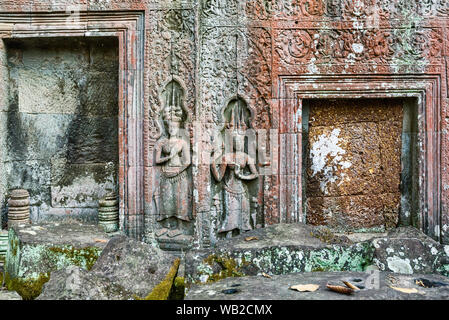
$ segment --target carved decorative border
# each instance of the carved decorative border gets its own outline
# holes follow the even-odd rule
[[[421,214],[420,228],[427,234],[437,240],[441,239],[441,140],[440,134],[441,122],[441,80],[439,75],[374,75],[370,76],[344,75],[303,75],[299,76],[280,76],[279,83],[279,110],[278,114],[280,121],[280,201],[281,205],[280,212],[281,222],[301,222],[306,220],[302,213],[301,158],[302,151],[301,140],[301,108],[303,99],[324,98],[367,98],[410,97],[417,98],[418,104],[419,156],[419,206]]]
[[[143,97],[144,95],[143,76],[144,40],[144,16],[143,12],[128,11],[124,12],[90,12],[80,12],[76,21],[70,20],[69,14],[63,13],[0,13],[0,38],[62,37],[84,36],[89,37],[117,37],[119,42],[119,123],[119,175],[120,219],[120,228],[132,237],[140,239],[142,237],[144,218],[144,185],[143,181],[144,173],[143,159],[144,151],[143,143],[144,109]]]

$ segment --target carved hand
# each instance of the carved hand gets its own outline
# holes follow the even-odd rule
[[[222,154],[221,150],[212,150],[211,155],[211,159],[212,157],[214,164],[218,159],[222,158]]]
[[[230,165],[235,164],[235,158],[234,154],[230,153],[229,153],[224,156],[224,160],[223,160],[226,164]]]
[[[176,156],[181,150],[176,144],[171,150],[169,157],[169,159],[170,159]]]

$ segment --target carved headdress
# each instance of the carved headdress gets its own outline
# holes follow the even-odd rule
[[[227,129],[230,129],[239,134],[245,134],[245,133],[248,128],[248,124],[247,126],[246,121],[245,106],[240,99],[238,99],[234,102],[234,106],[232,107],[230,120],[229,121],[226,125]]]
[[[171,81],[167,86],[165,91],[166,97],[165,101],[165,105],[162,116],[164,121],[172,121],[179,122],[183,121],[183,117],[184,113],[181,105],[182,103],[182,94],[183,96],[182,90],[179,84],[175,81]]]
[[[183,112],[182,108],[178,105],[169,105],[165,107],[163,111],[163,119],[164,121],[168,121],[181,122],[183,119]]]

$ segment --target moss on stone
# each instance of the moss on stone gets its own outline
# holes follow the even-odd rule
[[[150,293],[143,299],[135,295],[135,300],[168,300],[173,289],[176,277],[180,263],[180,259],[179,258],[174,261],[172,266],[164,279],[160,283],[156,285]]]
[[[349,245],[328,245],[324,247],[314,248],[297,248],[294,246],[289,246],[279,247],[277,246],[253,250],[235,252],[232,251],[228,253],[224,251],[210,253],[196,266],[194,275],[187,278],[187,288],[192,284],[200,284],[211,283],[229,277],[239,277],[251,275],[262,272],[276,275],[301,272],[347,271],[364,271],[368,265],[372,265],[375,249],[370,242],[365,242]]]
[[[323,272],[327,271],[325,268],[321,267],[316,267],[312,269],[311,272]]]
[[[176,277],[174,283],[173,291],[171,295],[170,296],[169,300],[182,300],[184,299],[185,287],[185,281],[184,277]]]
[[[438,268],[437,267],[437,272],[438,272],[443,275],[447,277],[449,277],[449,265],[447,264],[445,265],[443,265]]]
[[[75,248],[71,246],[64,247],[52,247],[48,248],[49,251],[57,255],[61,255],[68,259],[71,263],[82,268],[85,268],[90,271],[101,253],[101,249],[94,247],[87,247],[79,249]]]
[[[322,228],[324,229],[316,230],[318,231],[314,232],[313,231],[309,234],[313,237],[317,238],[321,241],[325,243],[331,243],[335,236],[330,230],[326,228],[327,229]]]
[[[33,300],[41,294],[42,290],[44,284],[50,280],[50,273],[42,273],[35,279],[30,279],[12,278],[5,272],[5,282],[6,288],[10,291],[15,291],[25,300]]]
[[[218,264],[222,269],[217,273],[213,273],[208,275],[207,283],[214,282],[225,278],[232,277],[241,277],[246,275],[242,272],[240,270],[246,263],[244,259],[243,259],[241,264],[239,265],[235,259],[228,256],[221,256],[213,254],[203,260],[203,264],[204,263],[212,267],[214,264]]]
[[[311,236],[317,238],[321,241],[328,244],[339,244],[350,243],[350,240],[345,237],[342,237],[335,234],[333,230],[325,226],[318,226],[312,231],[310,233]]]
[[[17,249],[19,245],[19,242],[17,238],[15,238],[10,240],[10,247],[12,251],[12,255],[15,256],[17,255]]]
[[[363,271],[368,265],[372,264],[373,259],[374,249],[368,242],[356,248],[347,248],[336,246],[325,248],[315,251],[311,251],[304,265],[304,271],[308,272],[319,271],[333,272],[334,271]]]

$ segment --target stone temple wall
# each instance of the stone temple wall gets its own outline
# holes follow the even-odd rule
[[[370,118],[353,111],[363,125],[338,137],[339,149],[348,146],[347,157],[330,173],[347,173],[346,178],[354,177],[353,185],[360,182],[358,171],[369,181],[370,169],[377,170],[385,165],[385,174],[375,171],[373,185],[394,191],[381,193],[393,195],[378,211],[337,201],[336,215],[354,213],[357,229],[413,224],[434,238],[447,243],[449,239],[449,176],[446,169],[449,155],[447,135],[449,2],[444,0],[415,1],[351,0],[131,0],[11,1],[1,0],[0,8],[0,82],[2,89],[0,93],[0,142],[4,144],[8,109],[3,88],[11,84],[11,68],[6,60],[9,39],[63,30],[64,36],[100,36],[112,28],[119,38],[118,137],[118,186],[121,203],[121,227],[135,237],[157,243],[168,250],[179,250],[192,246],[209,246],[217,240],[250,229],[283,222],[298,223],[321,221],[324,212],[308,215],[315,207],[310,207],[307,173],[308,143],[325,136],[310,125],[307,137],[303,136],[306,116],[314,99],[354,99],[354,105],[364,108],[356,99],[385,99],[385,109],[401,98],[402,109],[385,120],[395,122],[398,127],[380,124],[389,111]],[[374,126],[386,129],[377,133],[380,138],[366,148],[374,167],[362,165],[355,141],[365,141]],[[4,204],[7,194],[7,171],[3,166],[0,170],[0,200]],[[321,152],[324,163],[331,164],[340,154]],[[395,155],[381,159],[381,148],[389,146]],[[370,188],[353,188],[351,195],[354,199]],[[352,184],[340,176],[329,176],[334,183]],[[0,157],[4,163],[7,155],[2,147]],[[344,161],[360,161],[348,168]],[[332,109],[332,102],[321,105]],[[224,147],[234,146],[235,153]],[[326,177],[324,170],[316,176]],[[379,207],[378,201],[372,201],[374,207]],[[350,112],[341,117],[352,117]],[[345,196],[344,192],[333,196]]]

